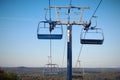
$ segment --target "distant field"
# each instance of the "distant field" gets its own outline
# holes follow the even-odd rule
[[[60,70],[59,75],[53,76],[44,76],[43,72],[44,68],[40,68],[24,67],[3,67],[2,69],[7,72],[13,72],[18,74],[19,80],[66,80],[66,68],[60,68]],[[86,80],[120,80],[120,68],[85,68],[84,70],[84,74],[83,79]]]

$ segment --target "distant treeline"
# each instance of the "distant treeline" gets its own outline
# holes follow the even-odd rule
[[[0,67],[1,72],[0,76],[1,74],[5,74],[13,76],[15,79],[1,79],[0,77],[0,80],[66,80],[66,68],[60,68],[60,71],[58,76],[44,76],[43,71],[44,71],[44,67],[40,68],[24,67],[5,67],[1,69]],[[84,73],[83,80],[120,80],[120,68],[84,68]],[[73,72],[75,69],[76,68],[73,68]],[[73,78],[72,80],[74,80]]]

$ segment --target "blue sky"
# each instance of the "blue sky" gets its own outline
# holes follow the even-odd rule
[[[37,37],[37,27],[38,23],[40,20],[44,20],[44,12],[45,14],[44,8],[48,8],[48,0],[42,0],[44,1],[38,0],[0,0],[0,66],[5,66],[14,67],[19,66],[36,67],[40,67],[44,66],[47,62],[47,56],[49,56],[49,40],[38,40]],[[80,57],[81,61],[81,65],[85,67],[120,67],[119,57],[120,55],[120,35],[119,37],[120,31],[120,25],[119,27],[120,19],[120,15],[119,17],[120,11],[120,1],[118,0],[103,0],[102,4],[101,5],[96,14],[98,16],[97,20],[98,24],[98,27],[103,29],[104,33],[105,40],[103,45],[84,45],[83,48],[82,53]],[[61,67],[62,61],[63,51],[65,43],[66,29],[65,25],[64,28],[64,32],[63,39],[61,40],[56,40],[52,41],[52,52],[53,62],[59,64]],[[83,16],[83,20],[87,20],[90,18],[96,7],[99,2],[98,0],[73,0],[71,5],[84,6],[91,6],[90,10],[85,11]],[[82,27],[83,26],[77,27],[79,26],[73,26],[73,68],[75,65],[80,48],[81,44],[80,43],[80,34]],[[65,1],[57,0],[51,0],[51,5],[67,5],[69,4],[69,0],[63,0]],[[65,57],[64,66],[66,66],[66,56],[67,54],[65,52]],[[53,16],[55,15],[54,13]]]

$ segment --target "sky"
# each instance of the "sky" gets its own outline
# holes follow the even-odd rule
[[[46,19],[44,17],[45,13],[44,8],[48,8],[48,0],[0,0],[0,66],[3,67],[16,67],[20,66],[33,67],[44,67],[46,63],[47,65],[48,59],[48,57],[50,53],[50,41],[48,40],[38,40],[37,37],[37,26],[39,21],[44,20]],[[120,35],[119,37],[120,31],[120,25],[119,27],[120,19],[120,15],[119,17],[120,11],[120,0],[103,0],[97,12],[96,11],[97,21],[97,26],[98,28],[102,28],[104,33],[104,41],[103,45],[83,45],[82,51],[80,56],[81,64],[82,67],[120,67],[119,56],[120,58]],[[66,67],[66,60],[67,56],[66,47],[66,26],[63,26],[63,39],[59,40],[52,40],[52,62],[58,64],[61,68],[63,57],[63,53],[64,55],[64,62],[62,67]],[[73,67],[74,67],[78,56],[81,45],[80,42],[80,35],[82,27],[83,26],[73,26],[72,35],[72,43]],[[90,18],[92,14],[97,6],[99,2],[99,0],[72,0],[72,5],[81,6],[90,6],[90,9],[84,11],[83,17],[83,21],[85,20],[89,21]],[[58,5],[65,6],[69,5],[70,0],[63,0],[65,1],[57,0],[51,0],[51,5]],[[55,18],[55,13],[56,12],[52,11],[52,18],[56,19]],[[63,21],[65,16],[62,15]],[[77,17],[72,17],[76,20]]]

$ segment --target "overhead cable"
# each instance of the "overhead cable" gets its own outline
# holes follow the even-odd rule
[[[90,19],[90,21],[95,14],[100,6],[102,2],[102,0],[100,0],[99,4],[98,5],[95,10]]]

